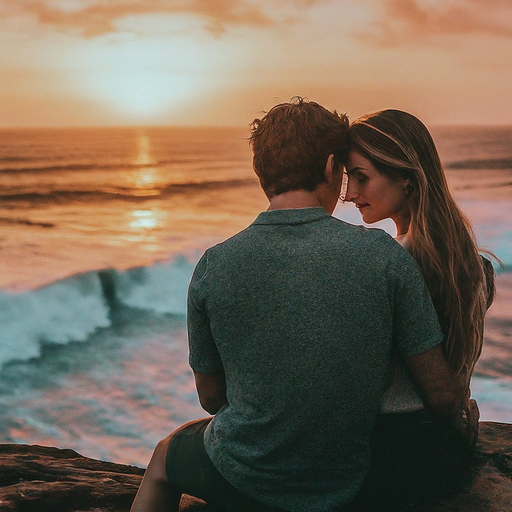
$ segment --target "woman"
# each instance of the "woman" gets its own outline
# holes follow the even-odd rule
[[[350,131],[351,147],[346,168],[349,178],[346,199],[355,203],[365,223],[371,224],[390,217],[397,227],[397,240],[415,259],[426,280],[444,335],[443,348],[445,356],[454,373],[465,383],[469,399],[470,379],[482,349],[484,316],[494,297],[494,273],[491,263],[480,255],[470,224],[451,196],[436,148],[428,130],[415,116],[399,110],[384,110],[362,117],[351,124]],[[374,464],[357,502],[360,510],[387,510],[391,503],[404,505],[442,495],[454,490],[461,482],[462,469],[467,461],[467,450],[446,425],[442,425],[425,410],[422,400],[399,360],[395,358],[389,386],[384,395],[381,410],[375,431]]]

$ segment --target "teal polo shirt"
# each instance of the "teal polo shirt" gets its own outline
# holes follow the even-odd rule
[[[351,225],[332,217],[321,208],[263,211],[249,227],[226,241],[207,250],[198,263],[189,288],[188,317],[190,364],[195,371],[208,374],[225,371],[228,402],[215,416],[205,434],[205,448],[215,467],[237,489],[265,504],[296,512],[328,511],[351,500],[359,489],[370,464],[369,440],[385,384],[392,346],[404,357],[423,352],[439,344],[442,336],[428,290],[417,266],[408,253],[384,231]]]

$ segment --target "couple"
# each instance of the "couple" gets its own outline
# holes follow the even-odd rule
[[[395,511],[454,490],[459,485],[470,450],[476,439],[478,409],[469,399],[469,381],[482,345],[484,314],[494,295],[492,265],[480,256],[469,225],[451,197],[433,141],[423,123],[405,112],[387,110],[361,118],[349,125],[346,117],[300,98],[278,105],[253,123],[251,139],[254,169],[271,204],[248,228],[206,252],[197,265],[189,288],[188,311],[190,358],[201,406],[214,417],[186,424],[157,445],[131,512],[178,511],[181,493],[196,496],[225,511]],[[381,231],[351,225],[332,217],[344,182],[344,166],[348,175],[347,199],[357,204],[366,223],[392,218],[398,230],[397,241]]]

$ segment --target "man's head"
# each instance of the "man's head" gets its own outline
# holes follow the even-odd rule
[[[334,165],[337,167],[345,164],[348,151],[348,119],[345,115],[329,111],[315,102],[311,102],[296,96],[291,102],[276,105],[261,119],[255,119],[251,125],[252,129],[250,141],[253,152],[253,163],[254,169],[267,196],[271,197],[292,190],[301,190],[314,191],[325,179],[324,173],[329,155],[334,155]]]

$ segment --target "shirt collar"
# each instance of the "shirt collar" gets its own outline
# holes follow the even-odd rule
[[[260,213],[253,224],[259,225],[286,224],[299,224],[312,222],[331,217],[322,207],[310,207],[308,208],[280,209],[267,211]]]

